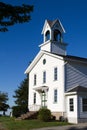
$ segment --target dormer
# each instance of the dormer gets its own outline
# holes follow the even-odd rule
[[[65,32],[65,31],[60,21],[61,20],[55,20],[53,21],[47,20],[46,19],[42,30],[43,38],[43,42],[40,46],[42,51],[43,50],[48,51],[52,53],[62,54],[65,55],[66,53],[66,45],[63,41],[63,35]]]

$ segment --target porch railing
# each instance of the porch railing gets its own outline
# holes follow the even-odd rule
[[[38,111],[41,107],[41,105],[37,105],[35,104],[33,105],[29,105],[29,111]]]

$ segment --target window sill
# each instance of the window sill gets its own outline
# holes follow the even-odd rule
[[[59,80],[53,80],[54,82]]]
[[[46,82],[41,83],[44,84],[46,84]]]
[[[58,102],[53,102],[53,104],[58,104]]]
[[[37,85],[32,85],[35,86]]]

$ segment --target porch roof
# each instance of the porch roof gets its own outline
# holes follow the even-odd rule
[[[48,90],[49,87],[47,86],[42,86],[34,88],[33,88],[35,91],[42,92],[46,90]]]
[[[66,92],[87,92],[87,88],[82,86],[77,86],[75,87],[70,89]]]

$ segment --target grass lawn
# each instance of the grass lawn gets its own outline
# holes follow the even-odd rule
[[[1,125],[3,129],[0,129],[1,130],[30,130],[34,128],[48,127],[55,126],[66,125],[69,123],[55,121],[49,122],[44,122],[37,120],[22,120],[18,121],[13,118],[7,117],[0,117],[0,127]]]

